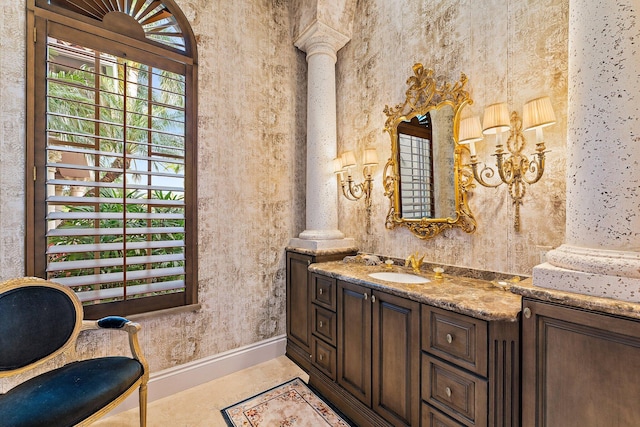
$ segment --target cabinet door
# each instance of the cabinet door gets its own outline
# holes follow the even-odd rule
[[[410,425],[419,426],[420,419],[420,303],[374,290],[372,297],[373,318],[372,333],[372,348],[373,352],[372,363],[373,409],[395,426]]]
[[[287,252],[287,336],[304,351],[310,355],[311,336],[310,313],[309,309],[310,301],[310,297],[308,275],[308,266],[312,261],[313,257],[307,255]]]
[[[640,322],[633,320],[524,299],[523,304],[523,390],[522,399],[524,427],[543,426],[553,427],[557,426],[570,427],[601,426],[632,427],[640,425],[640,406],[637,401],[640,394]]]
[[[337,366],[338,376],[338,383],[346,390],[369,407],[371,406],[371,293],[370,289],[338,280],[338,362]]]

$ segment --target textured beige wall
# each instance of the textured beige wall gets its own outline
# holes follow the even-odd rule
[[[176,0],[191,23],[198,42],[199,70],[198,166],[199,170],[199,294],[202,308],[199,312],[157,316],[143,320],[142,342],[153,372],[236,348],[285,333],[285,275],[284,246],[304,228],[304,186],[296,183],[304,183],[306,66],[304,54],[295,48],[291,39],[289,2],[268,0],[222,1],[198,0]],[[26,1],[1,2],[0,25],[1,56],[0,105],[2,122],[0,144],[0,280],[22,275],[24,271],[24,175],[22,166],[25,162],[25,61]],[[83,341],[82,351],[87,354],[103,354],[126,348],[126,343],[107,336]],[[103,353],[100,343],[113,341]]]
[[[225,1],[175,0],[191,22],[198,41],[199,63],[199,291],[202,308],[199,312],[159,316],[143,320],[142,341],[154,372],[284,333],[285,313],[284,247],[305,228],[304,196],[306,67],[304,54],[295,48],[290,36],[296,27],[289,16],[296,16],[296,2],[264,0]],[[483,105],[504,100],[519,111],[526,99],[545,93],[552,96],[559,122],[546,133],[549,150],[548,169],[541,182],[531,188],[523,206],[522,233],[512,231],[512,207],[504,189],[477,188],[470,203],[478,219],[478,230],[473,236],[452,230],[431,241],[421,241],[404,229],[386,230],[383,223],[389,205],[381,190],[381,167],[377,169],[371,234],[366,234],[364,204],[340,200],[340,230],[357,239],[363,250],[400,257],[418,249],[427,253],[428,261],[525,274],[538,262],[536,245],[560,245],[564,235],[564,177],[566,102],[567,0],[541,2],[446,0],[435,6],[428,2],[369,0],[356,2],[352,41],[338,54],[338,141],[341,149],[360,149],[373,144],[385,160],[391,152],[387,134],[382,134],[384,105],[402,103],[411,66],[418,61],[455,80],[461,71],[469,74],[474,113],[481,113]],[[25,0],[0,4],[0,172],[0,280],[24,274],[24,241],[25,85]],[[113,339],[108,336],[82,341],[84,354],[101,354],[100,345]],[[114,341],[105,354],[126,348],[124,343]],[[489,151],[480,150],[481,157],[488,158]]]
[[[337,69],[338,115],[338,151],[375,146],[385,161],[391,153],[389,135],[382,132],[385,119],[384,104],[395,105],[405,100],[406,80],[412,73],[411,66],[418,61],[454,82],[463,71],[469,78],[468,88],[474,101],[469,113],[481,115],[486,105],[503,101],[521,114],[524,101],[546,94],[551,97],[557,116],[557,124],[544,130],[548,149],[546,172],[541,181],[528,189],[521,212],[521,233],[513,231],[513,207],[505,186],[494,189],[477,186],[470,198],[470,206],[478,222],[477,233],[469,235],[457,230],[450,230],[432,240],[422,241],[403,228],[388,230],[383,226],[390,203],[382,191],[382,164],[377,170],[374,190],[371,234],[366,234],[364,204],[339,199],[340,229],[349,237],[354,237],[362,250],[403,258],[415,250],[428,254],[425,258],[432,262],[527,275],[539,261],[539,246],[558,246],[563,242],[565,229],[565,151],[566,129],[568,0],[552,0],[540,2],[510,0],[492,1],[452,0],[433,2],[371,0],[357,2],[352,39],[339,53]],[[493,163],[494,139],[487,137],[478,150],[480,159]],[[527,135],[530,139],[526,153],[534,152],[535,135]]]
[[[23,275],[24,271],[24,219],[25,175],[24,171],[25,155],[25,69],[25,0],[14,2],[0,2],[0,77],[0,160],[0,279]]]

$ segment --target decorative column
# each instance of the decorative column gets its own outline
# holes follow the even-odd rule
[[[307,53],[308,72],[307,119],[306,209],[306,228],[298,238],[292,239],[291,246],[314,249],[351,248],[355,247],[353,239],[345,239],[343,233],[338,229],[337,192],[337,182],[332,170],[333,160],[337,155],[335,66],[337,59],[336,52],[349,41],[348,37],[317,20],[295,40],[295,46]]]
[[[637,44],[640,37],[639,7],[636,0],[570,0],[569,31],[569,97],[567,154],[566,243],[547,254],[548,263],[533,268],[533,284],[539,286],[636,302],[640,301],[640,57]]]

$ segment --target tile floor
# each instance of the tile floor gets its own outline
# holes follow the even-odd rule
[[[308,375],[284,355],[272,360],[237,372],[168,397],[154,401],[148,404],[147,427],[222,427],[226,426],[222,416],[220,410],[232,404],[275,386],[295,377],[308,381]],[[94,423],[92,427],[139,427],[138,408],[124,412],[103,418]]]

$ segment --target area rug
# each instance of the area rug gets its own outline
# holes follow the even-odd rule
[[[292,426],[299,427],[321,427],[330,426],[347,427],[352,426],[346,419],[333,409],[318,395],[311,390],[300,378],[296,378],[257,395],[223,409],[222,413],[228,425],[232,427],[250,426],[255,427],[268,427],[277,426],[288,427]]]

